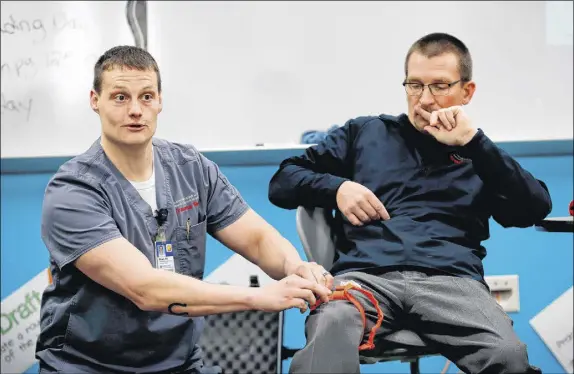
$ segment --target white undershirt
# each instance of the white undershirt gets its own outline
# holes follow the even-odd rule
[[[147,180],[142,182],[138,182],[130,181],[130,182],[138,192],[144,201],[149,204],[154,213],[157,209],[156,193],[155,180],[155,169],[152,164],[152,172],[151,177]],[[152,147],[152,156],[153,154],[153,145]]]
[[[155,180],[155,169],[151,176],[147,181],[139,182],[130,181],[130,182],[138,192],[144,201],[146,201],[150,206],[154,213],[157,209],[156,195]]]

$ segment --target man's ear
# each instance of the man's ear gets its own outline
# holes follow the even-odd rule
[[[94,111],[99,114],[99,95],[92,89],[90,92],[90,105],[93,111]]]
[[[161,113],[163,107],[162,100],[162,95],[163,94],[159,93],[158,98],[158,114]]]
[[[469,104],[473,96],[476,89],[476,85],[474,81],[469,81],[464,84],[463,89],[463,105],[465,105]]]

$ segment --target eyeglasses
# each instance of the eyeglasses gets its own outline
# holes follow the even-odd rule
[[[402,84],[404,87],[407,94],[411,96],[421,96],[424,90],[427,85],[430,91],[433,96],[447,96],[450,92],[450,88],[461,81],[461,79],[451,83],[434,83],[426,85],[419,83],[415,83],[403,82]]]

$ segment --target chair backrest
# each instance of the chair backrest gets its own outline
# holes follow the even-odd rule
[[[331,226],[333,218],[332,211],[321,208],[308,208],[300,206],[296,212],[296,221],[297,231],[303,246],[305,252],[309,261],[313,261],[321,265],[328,270],[332,267],[335,255],[335,236]]]

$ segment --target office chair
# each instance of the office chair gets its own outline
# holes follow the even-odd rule
[[[308,259],[321,265],[327,270],[331,268],[334,262],[336,237],[331,227],[333,219],[332,211],[319,208],[308,208],[299,206],[296,215],[297,231]],[[370,364],[397,360],[410,363],[411,374],[419,374],[419,361],[421,357],[437,355],[439,354],[426,344],[417,333],[409,330],[399,330],[384,337],[382,341],[376,343],[375,352],[368,352],[368,356],[361,352],[360,360],[362,364]]]

